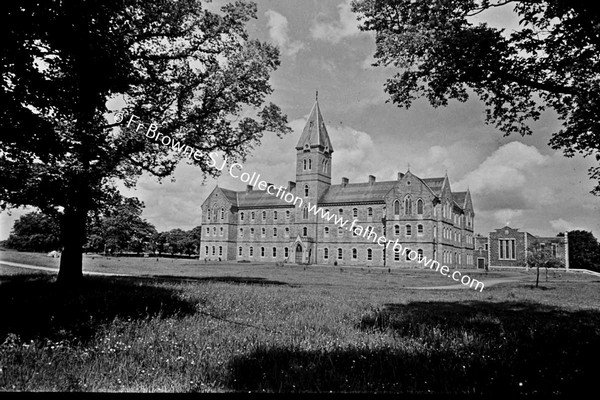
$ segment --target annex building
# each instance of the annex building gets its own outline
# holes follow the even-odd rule
[[[371,236],[362,235],[348,229],[352,221],[366,231],[371,231],[392,241],[397,240],[403,247],[416,251],[419,257],[425,256],[453,268],[471,268],[475,267],[474,250],[474,213],[470,192],[453,192],[447,175],[442,177],[422,178],[409,171],[397,174],[397,179],[378,182],[375,176],[369,175],[365,182],[352,183],[344,176],[339,184],[332,184],[331,179],[334,162],[334,151],[317,99],[296,145],[295,182],[289,182],[286,190],[303,199],[304,206],[298,207],[268,193],[250,186],[243,191],[233,191],[217,186],[202,204],[202,232],[200,258],[209,261],[243,261],[398,267],[418,267],[418,261],[408,259],[408,252],[402,255],[374,242]],[[307,210],[307,202],[349,221],[345,228]]]

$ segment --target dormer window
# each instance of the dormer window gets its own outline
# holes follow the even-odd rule
[[[330,149],[329,151],[329,146],[327,146],[329,145],[325,146],[324,151],[325,153],[329,153]]]
[[[310,149],[310,144],[308,143],[307,142],[304,146],[304,151],[309,151]]]

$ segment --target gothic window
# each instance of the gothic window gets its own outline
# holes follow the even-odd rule
[[[253,247],[250,247],[249,250],[249,256],[252,257],[253,255]]]
[[[251,220],[254,221],[255,219],[255,212],[251,212]]]
[[[239,231],[239,236],[242,237],[243,237],[244,230],[242,229],[244,228],[240,228]]]
[[[401,235],[400,234],[400,225],[395,225],[394,228],[394,232],[395,236]]]
[[[309,196],[309,187],[310,186],[306,185],[304,187],[304,196],[307,197]]]
[[[205,246],[205,255],[208,256],[209,254],[209,247],[207,246]]]
[[[423,257],[423,251],[422,249],[418,249],[417,252],[418,257],[418,261],[421,261]]]
[[[284,258],[288,258],[289,256],[289,251],[288,247],[284,247]]]
[[[418,199],[417,202],[417,214],[419,215],[423,215],[424,212],[423,207],[423,201],[422,199]]]
[[[342,237],[343,235],[343,229],[342,227],[338,227],[338,237]]]
[[[211,210],[209,207],[207,210],[207,218],[210,222],[211,218]]]
[[[327,260],[329,257],[329,253],[328,248],[324,248],[323,251],[323,259]]]
[[[210,236],[210,229],[208,226],[206,229],[206,235],[209,236]]]
[[[324,237],[329,237],[329,227],[324,227]]]
[[[273,247],[272,250],[272,256],[274,259],[277,255],[277,251],[276,247]]]
[[[221,208],[220,215],[220,219],[223,220],[224,218],[224,210],[225,209]]]
[[[417,227],[417,233],[418,235],[422,235],[424,230],[423,226],[422,224],[418,224]]]
[[[277,211],[273,211],[273,219],[276,220],[278,219],[278,213]]]
[[[263,247],[261,247],[261,257],[264,257],[265,255],[265,248]]]
[[[253,238],[255,232],[254,228],[250,228],[250,234]]]
[[[273,229],[273,237],[277,237],[277,229],[275,226]]]
[[[212,246],[212,254],[213,256],[216,255],[216,247],[214,246]]]
[[[307,160],[305,159],[303,159],[303,170],[307,170]]]
[[[238,256],[242,256],[243,254],[243,248],[240,246],[238,249]]]
[[[266,219],[266,211],[262,211],[262,220],[265,221]]]
[[[394,205],[394,215],[400,215],[400,204],[399,200],[395,200]]]
[[[372,249],[368,248],[367,251],[367,261],[372,261],[372,256],[373,252],[372,254]]]
[[[371,220],[373,216],[373,210],[370,206],[368,209],[367,207],[367,214],[368,220]]]
[[[289,220],[290,218],[290,211],[288,210],[286,210],[286,215],[285,213],[286,217],[285,216],[286,220]]]
[[[303,219],[307,220],[308,218],[308,208],[306,205],[303,209]]]
[[[222,228],[221,226],[220,229],[219,236],[223,236],[224,230],[223,226]]]
[[[405,232],[406,236],[411,236],[412,234],[412,226],[409,224],[408,223],[405,227]]]
[[[358,217],[358,210],[357,208],[353,208],[353,217],[356,218]]]
[[[342,260],[343,258],[343,250],[342,248],[338,248],[338,260]]]
[[[241,212],[240,215],[240,221],[244,221],[244,212]]]
[[[221,246],[219,246],[219,256],[222,256],[223,254],[223,247]]]
[[[407,196],[404,201],[404,214],[407,215],[412,215],[412,202],[410,196]]]
[[[307,227],[303,227],[303,236],[306,237],[307,235]]]
[[[394,251],[394,261],[399,262],[400,260],[400,252]]]
[[[358,249],[354,248],[352,250],[352,259],[356,259],[358,258],[357,254],[357,250]]]
[[[266,236],[266,228],[262,227],[264,228],[261,228],[261,236],[264,237]]]
[[[216,207],[213,211],[213,217],[216,222],[217,219],[218,209],[217,211]]]
[[[285,230],[285,237],[289,237],[290,231],[289,227],[286,227]]]
[[[312,159],[308,159],[308,170],[312,170]]]

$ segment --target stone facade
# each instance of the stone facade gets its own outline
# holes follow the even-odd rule
[[[474,248],[474,214],[470,192],[452,192],[448,176],[422,179],[411,172],[399,173],[396,180],[377,182],[375,176],[368,176],[367,182],[351,183],[344,177],[339,185],[331,185],[331,172],[334,152],[317,102],[316,101],[296,147],[296,182],[289,182],[285,190],[302,199],[303,206],[291,204],[262,190],[250,186],[244,191],[238,192],[216,187],[202,205],[202,240],[200,258],[208,261],[223,260],[233,261],[286,262],[319,264],[400,267],[419,267],[418,263],[394,252],[392,246],[381,246],[373,241],[383,235],[390,240],[398,242],[421,255],[453,268],[471,268],[475,267]],[[319,207],[348,222],[342,229],[333,219],[325,219],[306,208],[308,204]],[[355,228],[354,232],[349,229],[353,220]]]

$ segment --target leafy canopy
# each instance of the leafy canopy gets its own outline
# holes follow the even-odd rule
[[[451,99],[466,101],[472,90],[486,105],[486,122],[493,124],[506,135],[517,133],[524,135],[533,133],[527,123],[538,118],[546,107],[554,109],[562,122],[562,129],[554,134],[549,143],[554,149],[562,149],[566,157],[570,157],[577,153],[593,157],[600,162],[600,16],[593,2],[557,0],[354,0],[353,9],[365,23],[360,29],[374,31],[376,35],[376,66],[395,66],[400,71],[387,81],[385,89],[394,103],[408,108],[417,97],[425,97],[434,106],[446,106]],[[491,27],[485,23],[474,23],[473,16],[484,18],[486,11],[503,6],[512,7],[519,19],[519,28],[511,32]],[[590,177],[599,181],[592,192],[600,195],[600,165],[589,169]]]

